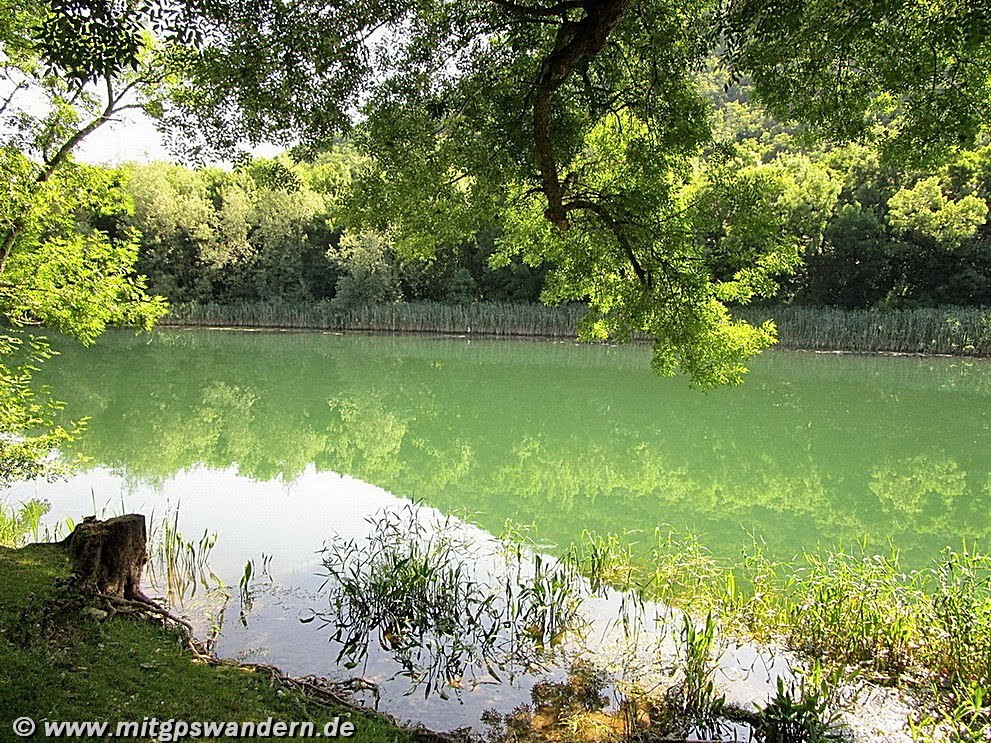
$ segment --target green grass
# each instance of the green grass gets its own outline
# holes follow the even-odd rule
[[[429,302],[387,304],[347,310],[338,309],[332,302],[290,303],[273,301],[223,304],[175,304],[162,325],[240,327],[352,331],[575,338],[577,325],[586,310],[581,304],[555,307],[533,304],[480,303],[471,305],[451,305]],[[734,316],[757,324],[772,319],[778,326],[779,348],[860,352],[864,353],[887,352],[991,356],[991,310],[972,308],[923,308],[907,310],[845,310],[836,307],[783,306],[734,308]]]
[[[56,585],[68,575],[67,557],[59,547],[45,544],[15,549],[0,548],[0,698],[3,702],[0,723],[0,739],[7,740],[12,719],[25,715],[40,720],[78,720],[141,721],[145,718],[229,721],[263,721],[267,719],[316,722],[318,728],[335,717],[349,714],[343,707],[337,709],[277,682],[265,674],[230,665],[212,665],[195,662],[178,633],[151,621],[111,617],[102,622],[80,615],[83,602]],[[385,742],[414,741],[413,735],[376,717],[350,713],[357,732],[352,740]]]

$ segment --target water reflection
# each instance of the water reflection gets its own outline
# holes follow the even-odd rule
[[[335,661],[351,669],[368,660],[369,646],[373,641],[395,661],[398,675],[408,679],[411,693],[459,696],[462,689],[547,669],[564,637],[578,635],[584,623],[579,614],[586,584],[572,568],[493,540],[479,540],[478,533],[457,520],[429,518],[412,506],[370,517],[371,533],[361,540],[332,539],[321,551],[325,580],[320,592],[326,593],[331,608],[314,614],[330,631],[331,641],[340,648]]]
[[[254,480],[292,483],[309,469],[345,473],[451,513],[465,510],[494,534],[509,520],[535,523],[544,539],[563,547],[587,529],[602,533],[664,527],[701,534],[716,553],[734,557],[753,531],[765,539],[770,555],[787,558],[814,544],[849,544],[867,538],[901,547],[909,565],[921,565],[946,544],[985,538],[989,531],[987,442],[991,420],[989,364],[969,361],[847,357],[778,353],[761,358],[744,387],[703,394],[687,389],[681,380],[658,380],[648,373],[644,348],[612,349],[545,343],[190,331],[161,333],[149,339],[116,333],[91,350],[65,346],[45,378],[72,403],[66,415],[93,418],[77,449],[125,478],[133,489],[157,485],[199,466],[235,471]]]

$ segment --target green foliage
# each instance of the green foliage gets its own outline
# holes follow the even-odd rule
[[[916,233],[921,236],[932,240],[942,247],[950,249],[957,247],[966,239],[974,236],[979,228],[985,223],[989,207],[984,200],[970,193],[958,200],[946,199],[938,176],[918,181],[913,188],[900,190],[889,199],[888,221],[897,234]]]
[[[720,305],[772,295],[777,280],[794,269],[802,252],[815,249],[835,206],[838,180],[814,162],[756,171],[711,143],[712,121],[697,78],[707,69],[718,37],[734,75],[751,74],[755,93],[783,120],[800,119],[845,137],[870,131],[874,121],[887,116],[889,149],[905,153],[929,136],[935,143],[926,154],[976,139],[988,93],[979,71],[962,60],[987,58],[981,14],[962,3],[940,10],[884,2],[865,13],[854,4],[829,0],[816,4],[787,3],[771,15],[754,3],[576,3],[546,4],[431,2],[413,7],[299,3],[276,14],[304,36],[334,24],[337,34],[312,50],[297,49],[316,80],[301,99],[275,92],[300,91],[254,55],[288,46],[254,18],[210,16],[226,32],[191,65],[199,85],[226,93],[181,102],[186,112],[213,127],[266,135],[287,124],[316,144],[357,99],[363,102],[360,119],[350,131],[366,160],[349,189],[347,227],[389,232],[401,256],[429,257],[494,225],[502,233],[496,266],[513,256],[532,266],[551,263],[544,301],[586,301],[591,309],[581,337],[624,340],[639,332],[657,339],[654,368],[664,374],[681,367],[701,386],[740,381],[745,361],[773,341],[772,329],[732,320]],[[736,113],[735,100],[718,111],[719,135],[728,140],[752,124]],[[788,129],[782,139],[746,149],[787,146]],[[909,53],[904,53],[904,32],[913,40]]]
[[[337,260],[343,271],[337,283],[334,304],[345,310],[398,302],[401,298],[399,279],[394,262],[389,258],[394,248],[382,235],[366,232],[356,234],[348,232],[341,239],[338,247]]]
[[[777,678],[776,693],[758,712],[758,723],[764,742],[769,743],[824,743],[831,740],[842,740],[843,736],[838,726],[838,715],[835,709],[835,691],[839,684],[838,673],[833,674],[829,679],[819,663],[813,663],[812,669],[798,680],[786,683],[782,677]]]
[[[0,230],[0,323],[15,329],[27,325],[42,325],[89,344],[109,325],[131,325],[148,329],[167,310],[162,298],[148,296],[144,279],[133,272],[138,253],[137,234],[123,226],[131,204],[114,171],[78,165],[71,159],[74,151],[92,132],[127,109],[154,110],[163,81],[174,71],[170,50],[152,39],[135,7],[100,3],[91,7],[75,2],[17,3],[0,2],[0,85],[4,90],[0,108]],[[51,420],[58,407],[45,391],[32,392],[31,375],[50,353],[32,340],[25,342],[11,332],[0,343],[0,385],[4,400],[0,414],[0,480],[54,472],[46,455],[71,437],[73,426],[52,427]]]
[[[683,615],[678,646],[681,681],[667,691],[666,706],[685,727],[683,732],[706,738],[716,738],[724,724],[721,718],[725,705],[725,698],[716,691],[715,676],[718,660],[718,647],[717,624],[711,612],[699,624],[688,614]]]
[[[705,298],[734,306],[775,295],[785,302],[848,307],[991,304],[991,232],[984,223],[991,173],[988,147],[956,152],[941,168],[896,168],[869,145],[834,146],[812,141],[776,124],[752,98],[752,83],[732,80],[712,61],[697,81],[715,107],[721,143],[691,158],[659,159],[649,167],[633,167],[631,158],[645,146],[642,122],[630,115],[608,120],[586,135],[569,166],[589,180],[590,188],[626,205],[622,209],[572,217],[576,227],[562,234],[546,221],[541,196],[512,186],[502,208],[479,207],[467,224],[424,209],[414,182],[402,183],[405,152],[389,150],[396,163],[360,156],[351,146],[337,145],[307,162],[257,160],[235,177],[215,170],[181,174],[160,165],[140,167],[128,184],[139,207],[132,224],[144,233],[141,268],[151,276],[156,289],[176,301],[224,302],[243,299],[331,298],[340,282],[358,306],[377,297],[461,303],[475,301],[535,301],[544,289],[545,301],[580,301],[598,308],[599,325],[589,319],[588,337],[652,334],[648,327],[668,327],[659,367],[668,371],[680,362],[668,350],[708,327],[699,344],[724,348],[706,363],[694,362],[704,375],[767,344],[769,336],[742,326],[727,334],[721,315]],[[338,247],[343,228],[361,235],[361,224],[374,226],[391,243],[374,270],[350,272]],[[451,188],[465,200],[477,194],[469,178],[453,177]],[[665,251],[631,249],[635,231],[641,239],[663,241]],[[602,215],[624,223],[628,253]],[[642,291],[630,256],[654,288]],[[723,368],[722,379],[738,378],[738,368]],[[262,228],[262,215],[277,215],[270,229]],[[700,355],[689,346],[681,356]]]
[[[941,4],[881,2],[867,6],[854,0],[817,0],[813,2],[785,2],[771,11],[756,0],[741,0],[729,4],[725,27],[728,58],[735,71],[751,73],[758,97],[780,120],[812,122],[830,136],[845,138],[873,133],[880,136],[889,153],[907,161],[931,158],[962,144],[974,143],[984,123],[981,114],[991,95],[982,68],[989,58],[987,6],[958,0]],[[879,124],[893,120],[893,125],[878,132]]]
[[[349,309],[374,304],[426,300],[462,305],[489,298],[520,303],[536,301],[546,269],[529,267],[514,259],[503,269],[490,269],[486,262],[494,247],[487,232],[460,244],[446,245],[428,258],[411,256],[396,243],[393,233],[343,229],[349,220],[343,197],[354,188],[354,173],[364,166],[349,148],[342,147],[322,154],[315,163],[294,163],[285,158],[253,161],[233,174],[215,169],[192,170],[162,163],[126,167],[123,171],[123,185],[135,203],[134,214],[126,222],[141,234],[138,269],[148,275],[151,287],[174,302],[304,302],[334,298],[339,307]]]
[[[129,203],[112,172],[65,162],[46,179],[38,183],[34,165],[20,153],[0,149],[0,169],[9,183],[0,198],[0,215],[8,239],[0,273],[0,316],[10,328],[0,340],[0,481],[6,483],[43,474],[55,474],[60,470],[48,455],[80,431],[80,423],[57,426],[52,423],[60,407],[47,388],[36,389],[32,382],[33,373],[53,354],[44,340],[18,332],[16,328],[41,324],[90,344],[107,326],[125,324],[148,328],[167,311],[163,299],[146,295],[143,278],[132,275],[138,249],[134,233],[116,226],[129,210]]]
[[[49,502],[32,499],[11,507],[0,503],[0,547],[19,547],[28,537],[38,540],[41,518],[50,510]]]
[[[552,263],[545,301],[586,301],[591,309],[582,337],[624,340],[639,332],[656,338],[654,369],[666,375],[681,367],[701,386],[740,381],[746,360],[774,341],[772,330],[729,318],[724,305],[772,295],[777,281],[796,267],[801,254],[817,248],[835,201],[836,179],[812,162],[759,170],[739,158],[789,148],[787,128],[734,154],[726,140],[745,140],[754,120],[736,110],[743,75],[749,75],[756,98],[782,121],[804,121],[831,136],[875,135],[887,155],[932,162],[978,140],[990,94],[982,67],[988,58],[986,9],[959,0],[946,4],[880,2],[866,10],[851,0],[787,1],[770,14],[758,0],[668,2],[486,3],[436,1],[413,4],[320,2],[256,5],[248,13],[225,2],[176,8],[156,1],[112,22],[100,0],[54,9],[60,39],[75,24],[79,42],[98,51],[80,58],[75,45],[42,44],[38,53],[51,64],[73,73],[103,66],[106,75],[140,61],[131,17],[144,12],[161,43],[184,48],[172,56],[167,98],[156,99],[156,112],[173,124],[199,123],[199,135],[176,142],[195,155],[211,146],[230,154],[244,142],[301,140],[296,152],[309,157],[347,133],[362,156],[345,184],[330,176],[346,207],[339,226],[389,235],[402,259],[429,258],[494,228],[503,235],[499,265],[516,256],[532,267]],[[966,196],[944,206],[894,203],[892,226],[954,242],[972,234],[980,204]],[[699,78],[704,72],[723,80],[736,96],[711,117]],[[301,268],[283,251],[271,270],[281,291],[294,291],[285,279]],[[343,283],[358,302],[380,290],[366,275]],[[265,166],[265,188],[296,186],[288,169]],[[729,65],[729,75],[710,64],[714,52]],[[723,142],[713,147],[713,119]]]
[[[41,185],[32,183],[33,168],[28,159],[7,149],[0,156],[0,170],[9,177],[10,188],[5,192],[0,211],[9,220],[16,219],[19,225],[0,277],[0,314],[15,324],[41,324],[90,343],[109,325],[129,324],[149,328],[166,310],[163,300],[145,295],[143,277],[133,277],[132,270],[139,251],[134,233],[116,226],[131,209],[113,171],[67,163]]]

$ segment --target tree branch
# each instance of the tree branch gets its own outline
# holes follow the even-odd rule
[[[27,84],[23,82],[17,84],[0,106],[0,114],[3,114],[9,106],[18,92],[27,89]]]
[[[551,129],[552,100],[555,94],[581,64],[595,56],[603,47],[609,35],[629,7],[631,0],[603,0],[599,2],[588,0],[582,5],[586,14],[577,22],[563,20],[559,28],[553,49],[542,62],[535,86],[533,123],[536,148],[542,188],[549,204],[544,216],[561,229],[567,229],[567,212],[563,205],[564,191],[558,174]]]
[[[125,86],[115,96],[112,79],[107,78],[106,84],[107,103],[103,111],[83,127],[72,134],[50,158],[45,151],[43,158],[43,165],[33,184],[34,190],[46,183],[74,149],[88,136],[101,126],[111,120],[118,111],[141,106],[137,104],[119,105],[122,99],[142,81],[136,80]],[[17,236],[24,227],[24,215],[18,215],[7,230],[0,245],[0,274],[2,274]]]
[[[606,226],[610,229],[631,265],[635,274],[640,282],[648,289],[653,288],[653,277],[651,271],[644,269],[632,248],[628,237],[622,228],[622,223],[614,217],[604,204],[599,203],[586,199],[575,199],[562,206],[563,214],[576,210],[584,210],[592,213],[599,217]]]
[[[584,8],[588,0],[563,0],[551,6],[529,6],[507,0],[490,0],[496,5],[516,15],[522,15],[530,17],[546,17],[560,15],[564,15],[569,11]]]

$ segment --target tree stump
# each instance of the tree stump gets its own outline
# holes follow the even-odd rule
[[[141,514],[128,514],[103,521],[97,520],[95,516],[86,517],[63,542],[71,557],[73,572],[78,586],[84,590],[131,600],[147,601],[141,589],[142,571],[147,558],[146,551],[147,539],[145,517]]]

